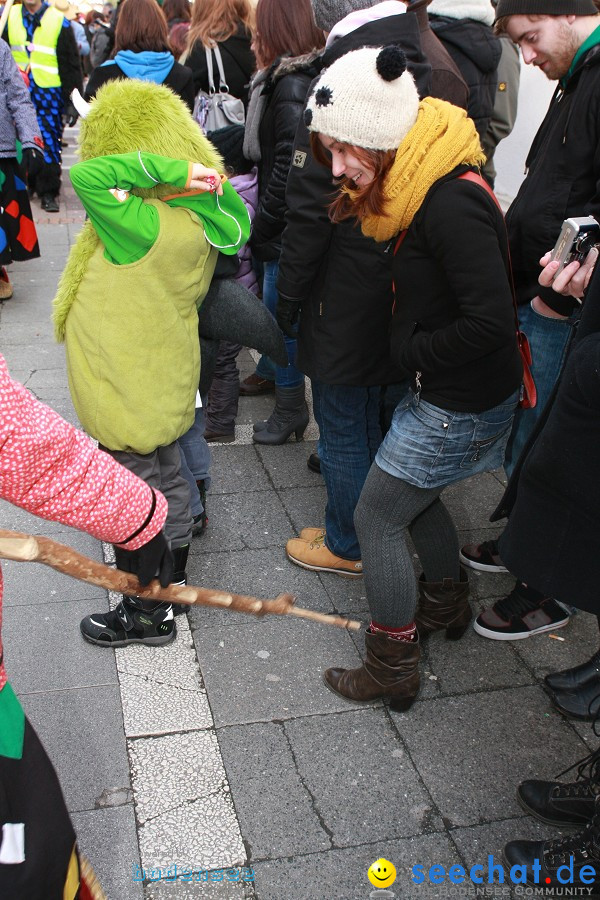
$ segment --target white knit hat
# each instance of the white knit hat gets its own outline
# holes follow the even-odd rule
[[[304,115],[309,131],[318,132],[344,143],[375,150],[390,150],[398,147],[416,122],[419,104],[419,97],[413,77],[407,70],[405,54],[396,44],[384,48],[366,47],[345,54],[322,73],[308,101]]]

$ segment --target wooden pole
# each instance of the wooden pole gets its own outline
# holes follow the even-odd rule
[[[349,630],[358,630],[361,626],[359,622],[334,615],[324,614],[294,606],[295,600],[293,595],[284,593],[273,599],[267,600],[189,585],[182,586],[172,584],[163,589],[155,578],[146,588],[141,586],[136,576],[110,567],[86,557],[67,546],[45,537],[0,530],[0,557],[19,562],[38,562],[49,566],[67,575],[103,588],[159,602],[168,602],[228,609],[261,617],[268,614],[290,615]]]
[[[6,26],[8,17],[13,4],[14,0],[6,0],[2,13],[0,17],[0,40]]]

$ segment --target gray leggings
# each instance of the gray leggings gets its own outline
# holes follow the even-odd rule
[[[414,544],[427,582],[440,582],[447,576],[458,582],[460,576],[458,536],[453,522],[440,497],[443,487],[429,489],[417,487],[385,472],[374,463],[369,472],[354,514],[354,521],[361,549],[366,591],[372,618],[377,623],[391,627],[401,627],[414,621],[417,597],[417,587],[411,554],[407,542],[407,529]]]

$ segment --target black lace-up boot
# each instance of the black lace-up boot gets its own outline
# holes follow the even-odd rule
[[[517,789],[517,798],[523,809],[543,822],[558,827],[585,827],[592,821],[596,798],[600,793],[600,749],[559,774],[558,778],[577,767],[577,776],[575,782],[565,783],[556,781],[527,780],[521,783]]]
[[[518,866],[526,867],[527,884],[548,887],[548,896],[552,896],[549,889],[567,885],[574,888],[592,888],[592,894],[584,893],[580,895],[597,897],[600,886],[600,801],[596,797],[593,818],[585,829],[567,837],[544,841],[510,841],[503,850],[504,863],[509,867]]]

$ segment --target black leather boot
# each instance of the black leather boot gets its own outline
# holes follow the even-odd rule
[[[412,705],[419,691],[420,680],[418,667],[420,656],[420,649],[418,641],[406,642],[393,639],[381,632],[372,633],[367,631],[365,635],[366,654],[365,663],[360,667],[352,670],[332,668],[326,670],[323,677],[327,686],[335,693],[350,701],[359,702],[367,702],[376,699],[389,699],[390,708],[395,711],[406,711]]]
[[[454,582],[452,578],[445,578],[442,582],[434,583],[427,583],[424,579],[424,573],[419,580],[419,597],[415,619],[420,638],[424,640],[432,631],[445,630],[447,639],[456,640],[463,636],[472,618],[472,612],[469,602],[469,583],[467,573],[461,568],[459,582]]]
[[[585,683],[594,679],[600,681],[600,649],[587,661],[573,668],[550,674],[544,677],[544,686],[546,690],[552,693],[565,690],[576,691]]]
[[[596,798],[600,793],[600,750],[597,750],[558,775],[558,779],[577,767],[577,776],[574,782],[567,783],[556,781],[528,780],[521,783],[517,789],[517,799],[523,809],[543,822],[558,827],[585,827],[590,823],[594,815]]]
[[[575,691],[554,691],[550,696],[553,704],[557,710],[567,717],[585,721],[593,721],[600,711],[600,675],[581,684]]]
[[[309,421],[309,415],[305,397],[304,380],[300,385],[292,387],[276,387],[276,405],[264,428],[254,432],[253,441],[260,444],[271,445],[280,445],[286,442],[294,431],[297,441],[301,441]]]

